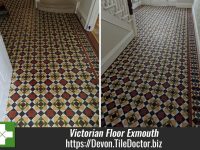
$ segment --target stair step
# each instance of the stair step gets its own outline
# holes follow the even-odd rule
[[[115,14],[116,15],[117,15],[123,12],[121,11],[123,10],[118,10],[120,11],[116,11]]]
[[[73,13],[75,12],[75,8],[77,8],[73,5],[68,5],[56,4],[58,5],[47,4],[39,3],[38,5],[38,9],[44,11],[50,12],[61,13]]]
[[[128,23],[131,23],[133,20],[134,19],[130,19],[129,18]]]
[[[128,15],[126,15],[122,17],[123,20],[127,18],[128,17],[130,16]]]
[[[104,9],[109,9],[116,6],[116,4],[110,4],[112,5],[104,6]]]
[[[70,5],[75,5],[76,3],[76,1],[74,0],[40,0],[40,3],[46,5],[65,5],[63,6]]]
[[[103,2],[104,2],[102,6],[103,10],[106,13],[114,17],[115,17],[115,19],[113,18],[114,21],[112,22],[115,24],[117,24],[117,22],[123,26],[124,28],[130,30],[128,29],[132,28],[131,24],[133,20],[133,17],[132,19],[128,11],[128,9],[129,9],[127,4],[116,0],[111,1],[113,0],[108,1],[110,0],[103,0]],[[106,14],[105,16],[107,16]]]

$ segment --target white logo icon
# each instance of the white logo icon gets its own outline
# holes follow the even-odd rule
[[[6,131],[5,126],[6,128],[5,124],[0,124],[0,145],[5,145],[6,143],[6,139],[9,138],[13,138],[13,132],[9,131]]]

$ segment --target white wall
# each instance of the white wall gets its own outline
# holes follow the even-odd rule
[[[192,8],[192,7],[194,0],[177,0],[177,7],[182,7],[185,8],[183,7],[188,8]]]
[[[193,14],[195,27],[196,37],[198,49],[199,57],[200,59],[200,0],[194,0],[193,9]]]
[[[177,0],[177,2],[182,3],[193,3],[195,1],[193,0]]]
[[[102,20],[101,25],[102,23],[102,44],[103,42],[102,47],[102,58],[103,58],[110,53],[110,52],[126,35],[130,32],[126,30],[110,23],[106,21]]]
[[[8,98],[10,86],[12,74],[12,67],[7,53],[6,48],[4,44],[2,36],[0,34],[0,121],[2,121],[4,116],[5,116],[6,112]]]
[[[101,24],[102,29],[101,42],[103,43],[101,49],[101,59],[102,57],[101,66],[101,73],[103,74],[114,61],[126,47],[129,43],[134,37],[134,35],[133,31],[127,30],[123,28],[116,24],[113,24],[110,22],[102,19]]]
[[[92,1],[90,0],[81,0],[80,3],[78,11],[80,12],[85,22],[86,22],[88,14],[89,14],[90,8],[92,4]]]
[[[79,0],[79,3],[78,4],[76,13],[80,21],[84,27],[85,30],[89,31],[93,31],[94,28],[99,14],[99,0]]]

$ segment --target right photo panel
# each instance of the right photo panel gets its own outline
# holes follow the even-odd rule
[[[101,57],[101,86],[102,90],[101,107],[101,123],[102,127],[198,127],[200,124],[200,82],[199,59],[200,53],[198,50],[199,41],[200,25],[199,13],[200,13],[200,0],[102,0],[101,3]]]

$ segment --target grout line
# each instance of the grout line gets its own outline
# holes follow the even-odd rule
[[[86,57],[88,60],[92,70],[97,80],[98,80],[98,77],[92,63],[91,62],[91,61],[87,53],[85,48],[82,43],[78,35],[77,30],[75,30],[77,37],[83,49],[84,53],[86,56]],[[98,120],[99,118],[99,128],[100,126],[100,114]],[[100,95],[100,90],[99,89],[101,88],[99,86],[98,92],[99,90],[99,95]],[[98,98],[99,102],[100,103],[101,99],[100,101],[100,97]],[[100,111],[100,105],[99,106],[99,113]]]
[[[98,80],[98,77],[95,70],[93,65],[87,53],[86,49],[83,45],[81,41],[77,32],[77,30],[75,30],[78,40],[80,43],[84,53],[89,62],[91,68],[94,74],[96,79]]]

